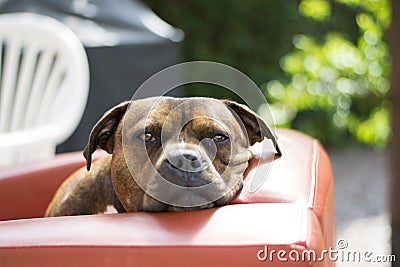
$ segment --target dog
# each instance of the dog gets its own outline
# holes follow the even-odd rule
[[[199,97],[184,98],[162,97],[154,97],[124,102],[108,110],[95,125],[90,134],[88,142],[83,152],[87,165],[73,173],[59,188],[48,207],[45,216],[60,216],[104,213],[110,204],[120,213],[146,211],[154,212],[167,211],[188,211],[209,208],[228,204],[241,189],[243,184],[243,175],[253,155],[249,148],[256,143],[268,138],[272,142],[276,155],[280,156],[281,152],[277,143],[277,139],[266,123],[246,106],[233,101]],[[92,163],[92,154],[99,147],[110,154]]]

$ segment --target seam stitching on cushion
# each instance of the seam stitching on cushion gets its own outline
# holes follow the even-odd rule
[[[313,207],[315,201],[316,185],[316,180],[318,172],[317,168],[318,162],[318,148],[317,150],[318,145],[318,141],[314,139],[312,143],[312,153],[311,172],[311,180],[309,196],[308,200],[308,204],[310,208],[314,208]]]

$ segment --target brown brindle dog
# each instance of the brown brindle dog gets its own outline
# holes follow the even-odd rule
[[[58,190],[46,211],[46,216],[80,215],[102,213],[111,205],[119,212],[156,211],[183,211],[207,208],[228,204],[242,187],[243,174],[253,156],[248,147],[266,138],[271,139],[277,155],[281,154],[275,137],[265,122],[246,106],[227,100],[220,100],[208,98],[181,98],[161,97],[149,98],[122,103],[106,112],[92,130],[84,153],[87,163],[87,169],[81,168],[69,177]],[[91,164],[91,156],[98,146],[110,154]]]

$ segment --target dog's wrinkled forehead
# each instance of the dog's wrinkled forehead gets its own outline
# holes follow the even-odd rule
[[[134,127],[139,121],[142,126],[145,121],[146,126],[150,125],[158,127],[172,127],[183,126],[190,123],[192,121],[196,121],[196,125],[201,125],[201,121],[210,123],[210,125],[215,125],[219,124],[226,127],[237,127],[238,124],[228,107],[220,100],[208,98],[188,98],[184,99],[167,97],[159,98],[149,98],[132,102],[126,114],[124,123],[128,123],[127,127]]]

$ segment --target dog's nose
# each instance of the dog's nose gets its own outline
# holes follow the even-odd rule
[[[163,161],[160,167],[160,174],[167,180],[176,185],[187,187],[196,187],[205,185],[210,183],[210,178],[204,170],[208,167],[206,159],[202,155],[201,151],[196,149],[182,148],[172,148],[165,152],[166,157]]]
[[[197,172],[201,171],[202,164],[201,155],[198,151],[185,149],[186,150],[180,149],[169,154],[168,158],[169,164],[170,162],[171,167],[179,169],[180,171],[187,172]]]
[[[188,162],[190,164],[185,164],[190,166],[191,169],[188,171],[198,171],[198,169],[202,166],[201,161],[201,156],[198,152],[189,150],[188,151],[184,151],[184,153],[182,153],[183,158],[185,158]],[[185,166],[184,162],[186,160],[181,160],[180,163]]]
[[[178,149],[176,150],[170,151],[167,156],[167,160],[169,165],[170,165],[170,168],[178,170],[182,172],[200,172],[202,169],[203,165],[203,161],[200,152],[192,149]]]
[[[187,150],[181,155],[190,161],[197,161],[199,159],[200,155],[195,151],[189,150]]]

